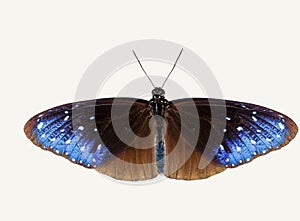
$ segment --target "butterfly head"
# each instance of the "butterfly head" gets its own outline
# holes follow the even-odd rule
[[[165,93],[165,91],[160,87],[155,87],[152,91],[152,96],[155,97],[155,96],[164,97]]]

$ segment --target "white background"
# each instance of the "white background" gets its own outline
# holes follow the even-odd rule
[[[23,128],[26,121],[33,115],[50,107],[72,101],[79,81],[85,70],[94,59],[111,48],[129,41],[148,38],[155,38],[173,41],[186,46],[198,54],[212,69],[227,99],[240,100],[264,105],[287,114],[299,123],[300,28],[300,8],[299,1],[183,1],[179,4],[175,1],[128,1],[8,1],[0,3],[0,39],[1,107],[1,177],[0,214],[1,220],[193,220],[299,220],[299,201],[300,195],[299,166],[300,142],[298,137],[289,145],[281,150],[260,158],[251,163],[232,170],[228,170],[209,179],[190,182],[167,180],[153,185],[135,186],[121,184],[110,180],[94,171],[82,168],[50,153],[41,150],[24,137]],[[109,94],[114,95],[116,89],[127,83],[116,81]]]

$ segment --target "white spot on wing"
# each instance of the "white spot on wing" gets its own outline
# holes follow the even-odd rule
[[[236,149],[239,153],[241,151],[241,147],[237,146]]]
[[[43,126],[43,122],[41,122],[37,125],[37,129],[40,130]]]
[[[226,117],[226,120],[230,121],[232,119],[230,117]]]
[[[242,131],[243,129],[244,128],[240,126],[238,127],[237,128],[238,131]]]
[[[67,121],[69,118],[69,116],[66,116],[64,119],[64,121]]]
[[[78,129],[78,130],[82,130],[80,131],[84,130],[84,127],[83,126],[79,126]]]
[[[252,115],[252,118],[256,123],[257,119],[257,118],[253,116]]]
[[[255,140],[251,140],[252,145],[253,144],[256,144],[256,141]]]
[[[71,143],[71,142],[70,138],[69,140],[68,140],[64,143],[69,144]]]
[[[278,123],[281,130],[284,130],[285,128],[285,126],[280,122]]]

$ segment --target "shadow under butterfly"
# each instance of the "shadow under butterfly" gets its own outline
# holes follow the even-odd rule
[[[72,162],[88,168],[93,168],[102,173],[119,180],[134,181],[151,179],[156,177],[160,174],[172,179],[193,180],[207,178],[223,171],[227,168],[233,168],[251,161],[257,157],[279,149],[287,144],[296,136],[298,129],[296,124],[289,117],[276,111],[257,105],[242,102],[203,98],[182,99],[169,101],[165,98],[163,87],[174,68],[182,52],[182,49],[172,69],[161,87],[155,87],[153,83],[145,71],[133,50],[133,52],[142,69],[150,81],[154,88],[152,92],[153,98],[149,101],[132,98],[108,98],[71,103],[52,108],[34,116],[26,123],[24,130],[27,137],[36,145],[44,149],[66,158]],[[212,108],[226,113],[215,117],[216,125],[212,125]],[[197,141],[191,145],[190,138],[191,134],[195,133],[195,127],[199,127],[197,131]],[[205,167],[199,167],[200,159],[207,159]],[[214,142],[208,143],[211,134],[217,137]],[[193,105],[196,109],[196,115],[188,111]],[[141,142],[138,138],[148,137]],[[115,131],[115,125],[122,130]],[[126,137],[126,142],[119,138]],[[114,109],[115,115],[111,114]]]

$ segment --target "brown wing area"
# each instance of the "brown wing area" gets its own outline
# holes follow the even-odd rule
[[[149,127],[152,114],[151,108],[147,107],[148,103],[140,103],[137,101],[132,106],[129,113],[129,123],[130,129],[135,133],[130,133],[128,126],[124,124],[128,121],[128,115],[126,109],[117,106],[111,120],[114,121],[114,125],[110,122],[104,130],[102,124],[97,122],[98,130],[102,132],[101,137],[104,143],[108,146],[110,151],[113,155],[107,161],[96,168],[97,171],[119,180],[134,181],[151,179],[158,175],[157,170],[154,153],[154,147],[155,133],[151,134],[151,131],[155,132],[155,129]],[[116,127],[120,129],[120,133],[116,134]],[[124,137],[127,142],[123,142],[120,138]],[[106,112],[111,112],[111,109]]]
[[[204,179],[224,171],[226,167],[211,161],[203,168],[200,167],[200,160],[203,156],[205,160],[204,152],[208,139],[211,126],[209,122],[202,118],[196,117],[191,114],[187,111],[182,111],[179,116],[178,110],[172,103],[166,113],[165,119],[166,119],[165,141],[166,155],[166,159],[164,173],[168,178],[186,180]],[[198,125],[200,126],[199,136],[196,145],[191,145],[189,140],[193,139],[193,128]],[[194,124],[199,120],[199,124]],[[208,111],[207,109],[202,111]],[[182,135],[180,139],[180,134]]]

